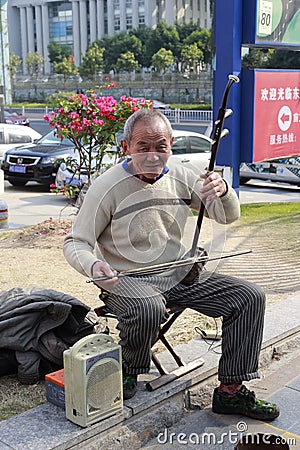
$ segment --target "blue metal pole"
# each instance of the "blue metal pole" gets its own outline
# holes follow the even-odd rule
[[[240,78],[241,74],[242,23],[242,18],[243,0],[215,0],[214,7],[214,30],[215,56],[215,63],[213,79],[213,106],[214,120],[216,119],[223,92],[228,80],[228,74],[234,74]],[[241,127],[240,119],[241,115],[241,82],[232,88],[228,103],[228,107],[233,110],[233,115],[225,121],[224,128],[229,128],[230,132],[229,136],[223,139],[220,144],[220,149],[218,153],[217,160],[218,165],[232,166],[232,185],[238,194],[239,190],[240,141]]]

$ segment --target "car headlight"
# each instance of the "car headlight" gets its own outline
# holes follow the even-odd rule
[[[42,163],[47,164],[52,164],[56,162],[56,161],[63,160],[69,157],[69,154],[63,154],[65,155],[53,156],[47,156],[42,158]]]
[[[67,166],[65,162],[62,162],[60,165],[59,169],[62,171],[65,171],[67,168]]]

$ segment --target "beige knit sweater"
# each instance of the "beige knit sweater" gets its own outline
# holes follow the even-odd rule
[[[109,263],[111,267],[119,271],[172,261],[181,258],[186,251],[182,243],[182,239],[187,218],[191,213],[190,208],[199,209],[200,201],[198,194],[203,182],[194,172],[180,167],[171,169],[153,184],[149,184],[128,173],[121,164],[117,164],[95,180],[88,191],[74,223],[71,233],[66,237],[63,250],[65,257],[72,267],[81,273],[90,276],[93,264],[100,259]],[[231,223],[239,217],[240,209],[239,201],[234,190],[230,186],[227,193],[221,198],[209,203],[206,210],[206,215],[219,223]]]

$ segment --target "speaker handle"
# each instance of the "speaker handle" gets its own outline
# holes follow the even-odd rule
[[[98,333],[100,334],[93,334],[86,336],[82,338],[73,345],[69,350],[72,354],[73,356],[79,352],[84,345],[88,345],[89,344],[94,340],[101,338],[100,341],[104,344],[114,342],[112,337],[108,335],[103,333]]]

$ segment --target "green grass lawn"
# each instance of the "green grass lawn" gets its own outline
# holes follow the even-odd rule
[[[280,221],[282,223],[287,222],[291,222],[295,223],[300,221],[300,202],[292,202],[290,203],[267,203],[251,204],[241,205],[241,216],[240,223],[247,224],[267,224],[271,222],[276,222]]]

